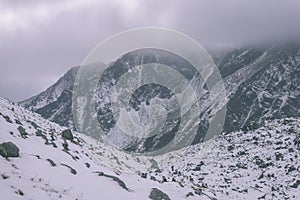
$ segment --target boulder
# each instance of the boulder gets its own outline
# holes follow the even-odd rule
[[[6,142],[1,144],[0,145],[0,155],[6,158],[11,157],[19,157],[19,149],[14,143],[10,142]]]
[[[153,200],[170,200],[169,196],[158,189],[157,188],[153,188],[150,194],[149,198]]]
[[[68,140],[73,140],[74,138],[71,130],[69,129],[67,129],[63,131],[62,134],[62,138]]]

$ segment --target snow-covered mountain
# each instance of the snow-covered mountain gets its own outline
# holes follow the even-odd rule
[[[224,128],[227,131],[231,131],[248,126],[252,124],[262,125],[265,120],[274,119],[278,119],[286,117],[300,117],[300,45],[290,45],[281,45],[273,46],[267,49],[255,48],[236,50],[226,55],[222,60],[219,67],[227,86],[228,95],[230,100],[227,105],[227,116]]]
[[[64,126],[69,127],[73,127],[73,118],[71,110],[72,104],[72,95],[73,87],[78,69],[80,67],[73,67],[62,77],[53,85],[46,90],[39,94],[31,98],[24,101],[20,102],[20,105],[30,110],[32,110],[38,113],[43,117]]]
[[[74,132],[65,131],[66,129],[4,99],[0,98],[0,152],[3,156],[3,143],[11,142],[19,148],[18,157],[0,157],[0,199],[118,199],[151,199],[156,200],[167,199],[223,199],[299,199],[300,175],[299,155],[300,151],[300,118],[287,118],[279,120],[267,121],[263,127],[255,130],[233,132],[220,135],[207,142],[191,146],[181,150],[154,157],[134,156],[117,150],[85,135]]]
[[[224,131],[229,132],[249,128],[249,126],[262,126],[265,120],[279,119],[285,117],[300,117],[300,45],[296,44],[284,44],[266,47],[246,48],[231,51],[216,60],[218,66],[225,83],[227,101],[222,102],[223,106],[227,106],[227,113],[224,127]],[[123,56],[111,64],[111,65],[99,82],[97,92],[95,96],[97,100],[98,120],[101,124],[102,128],[108,132],[114,127],[115,121],[109,101],[112,88],[120,76],[129,70],[148,63],[159,63],[167,65],[180,72],[187,80],[191,81],[198,77],[198,84],[194,85],[197,92],[198,101],[199,105],[205,105],[199,110],[200,120],[200,127],[193,143],[199,143],[203,138],[207,130],[209,120],[216,111],[212,111],[212,107],[206,106],[209,93],[206,86],[190,64],[180,57],[161,50],[139,50],[129,53]],[[74,129],[72,110],[72,93],[73,85],[78,68],[71,68],[57,83],[50,87],[44,92],[34,97],[19,103],[23,106],[40,114],[45,118],[67,127]],[[146,110],[152,99],[162,99],[158,102],[173,112],[167,120],[171,126],[165,127],[164,135],[168,135],[164,142],[160,143],[162,137],[157,137],[159,134],[147,140],[136,140],[133,138],[125,138],[130,143],[124,143],[123,148],[132,151],[138,151],[141,146],[146,150],[158,148],[173,138],[177,126],[180,122],[176,116],[179,111],[179,107],[176,101],[172,101],[172,94],[165,88],[153,84],[141,88],[134,93],[131,103],[132,110],[135,116],[144,117],[145,121],[140,123],[147,123],[147,113],[141,110]],[[165,102],[164,98],[169,99]]]

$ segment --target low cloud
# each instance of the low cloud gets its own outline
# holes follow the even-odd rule
[[[299,39],[300,31],[299,21],[300,17],[300,1],[292,0],[254,0],[250,1],[244,0],[230,0],[226,1],[206,0],[177,1],[171,0],[162,1],[156,0],[149,1],[143,0],[103,0],[99,1],[91,0],[48,0],[36,1],[32,0],[26,1],[19,0],[11,1],[0,1],[0,52],[1,58],[0,95],[18,101],[25,99],[45,89],[51,84],[69,68],[80,64],[91,49],[106,38],[121,31],[142,26],[157,26],[171,28],[186,33],[208,48],[219,48],[254,44],[269,40]]]

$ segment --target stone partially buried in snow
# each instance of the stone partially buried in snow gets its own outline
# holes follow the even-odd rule
[[[171,200],[168,195],[164,193],[158,189],[157,188],[153,188],[150,194],[149,198],[153,200]]]
[[[74,138],[71,130],[69,129],[67,129],[63,131],[62,134],[62,138],[68,140],[73,140]]]
[[[6,158],[11,157],[19,157],[19,149],[14,143],[10,142],[6,142],[1,144],[0,145],[0,155]]]

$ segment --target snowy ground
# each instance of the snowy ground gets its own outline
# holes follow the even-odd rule
[[[165,162],[156,161],[162,164],[161,169],[164,169],[159,173],[154,172],[150,173],[160,181],[164,175],[168,181],[180,182],[184,187],[190,186],[200,188],[202,193],[205,193],[217,199],[300,199],[300,120],[291,118],[267,122],[264,127],[251,131],[245,132],[241,131],[219,136],[209,143],[205,145],[200,145],[192,146],[184,151],[174,152],[161,158]]]
[[[156,188],[164,192],[172,199],[184,199],[189,190],[186,188],[181,188],[176,184],[172,183],[168,184],[163,184],[142,178],[132,171],[122,172],[112,168],[103,161],[104,159],[96,158],[95,154],[88,149],[89,145],[85,143],[77,133],[73,142],[67,140],[63,140],[60,133],[65,129],[53,123],[43,119],[38,115],[25,110],[17,106],[13,105],[6,100],[0,99],[0,143],[11,141],[17,145],[20,149],[20,157],[6,159],[0,156],[0,199],[70,199],[85,199],[89,200],[98,199],[148,199],[152,188]],[[41,130],[48,140],[48,145],[44,137],[36,136],[37,130]],[[24,128],[27,134],[22,137],[18,129],[21,125]],[[55,139],[51,142],[51,129],[53,129],[55,134]],[[90,142],[96,144],[97,142],[92,139],[85,136],[84,138]],[[68,151],[62,145],[67,142],[68,146]]]
[[[244,132],[240,131],[219,136],[204,144],[197,145],[178,151],[155,157],[134,157],[107,146],[85,135],[73,133],[75,137],[72,141],[62,139],[61,132],[65,129],[33,113],[0,98],[0,143],[11,141],[20,148],[20,157],[6,159],[0,156],[0,199],[85,199],[89,200],[98,199],[127,199],[132,200],[148,199],[153,187],[165,193],[173,200],[192,199],[300,199],[300,164],[299,160],[300,144],[300,119],[284,119],[267,122],[265,126],[256,130]],[[148,173],[147,179],[141,178],[139,172]],[[23,127],[27,135],[21,134],[18,128]],[[54,139],[50,138],[53,131]]]

